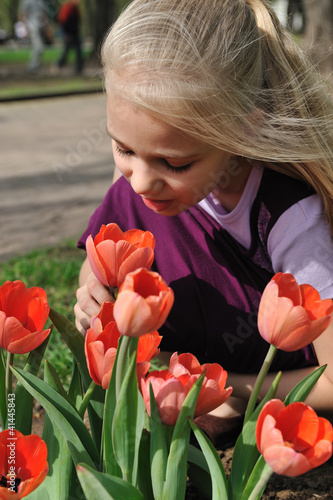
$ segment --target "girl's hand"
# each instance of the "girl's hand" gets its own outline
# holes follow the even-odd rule
[[[85,335],[87,330],[90,326],[91,317],[98,314],[101,306],[104,301],[113,301],[115,300],[111,289],[108,289],[100,283],[93,273],[90,273],[85,284],[76,291],[77,302],[74,307],[75,318],[76,318],[75,322],[76,326],[81,333]]]

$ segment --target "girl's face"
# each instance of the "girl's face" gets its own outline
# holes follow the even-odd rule
[[[112,99],[108,98],[107,105],[107,129],[111,138],[115,162],[117,167],[122,174],[130,183],[135,192],[141,196],[143,201],[148,208],[163,215],[170,216],[176,215],[199,202],[218,186],[222,193],[238,190],[239,182],[242,172],[237,162],[233,162],[229,153],[198,141],[163,123],[121,98]]]

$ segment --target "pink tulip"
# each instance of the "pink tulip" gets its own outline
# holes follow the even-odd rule
[[[120,334],[113,316],[114,307],[114,303],[110,302],[104,302],[98,315],[92,318],[91,323],[91,327],[87,332],[85,339],[85,352],[88,368],[90,375],[96,384],[100,385],[107,390],[110,380],[117,350]],[[148,362],[159,353],[158,347],[162,338],[156,331],[150,334],[141,336],[139,340],[137,355],[137,363]]]
[[[174,298],[174,294],[159,274],[154,272],[149,271],[145,268],[141,268],[127,275],[119,290],[114,310],[114,315],[119,331],[124,335],[137,337],[142,335],[159,329],[165,321],[173,304]]]
[[[281,400],[274,399],[265,404],[258,418],[256,430],[257,447],[265,460],[275,473],[292,477],[300,475],[326,462],[332,455],[333,428],[329,421],[323,418],[318,417],[314,410],[304,403],[298,402],[285,406]]]
[[[24,354],[36,348],[44,341],[51,331],[51,328],[43,330],[49,313],[49,308],[45,291],[38,287],[26,288],[25,284],[21,281],[6,281],[0,288],[0,347],[13,354]]]
[[[86,241],[86,247],[88,259],[93,272],[100,282],[106,286],[115,287],[119,288],[126,275],[138,268],[143,267],[150,268],[154,259],[155,237],[148,231],[143,231],[134,229],[124,232],[115,224],[112,223],[107,225],[102,225],[101,229],[94,239],[89,235]]]
[[[149,368],[149,364],[143,364],[139,373],[139,385],[144,401],[147,412],[150,416],[150,406],[149,385],[152,385],[153,390],[161,420],[166,425],[171,426],[175,425],[180,411],[186,397],[192,386],[202,373],[206,370],[206,373],[199,396],[195,411],[195,417],[202,415],[211,411],[226,401],[232,392],[232,386],[225,389],[225,385],[227,377],[227,372],[218,364],[208,364],[200,365],[196,357],[189,353],[179,355],[175,352],[170,359],[169,370],[153,371],[146,376]]]
[[[333,301],[330,299],[321,300],[319,294],[314,288],[309,285],[305,284],[299,286],[291,274],[278,273],[273,277],[264,290],[259,307],[258,316],[258,328],[261,335],[267,342],[285,351],[294,351],[302,348],[315,340],[329,325],[332,319]]]

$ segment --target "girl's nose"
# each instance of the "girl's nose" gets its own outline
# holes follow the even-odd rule
[[[129,180],[134,191],[138,194],[142,196],[153,195],[157,195],[162,191],[164,183],[159,174],[157,169],[154,168],[149,164],[141,160],[137,160],[133,166],[132,172]]]

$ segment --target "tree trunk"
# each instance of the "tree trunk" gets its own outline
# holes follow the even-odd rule
[[[95,22],[94,43],[95,55],[99,58],[101,44],[105,35],[107,31],[111,25],[115,20],[116,14],[116,4],[115,0],[96,0],[95,7]]]
[[[333,40],[333,4],[332,0],[303,0],[304,4],[306,20],[306,28],[304,36],[304,44],[315,64],[317,64],[320,71],[325,75],[330,74],[333,70],[333,48],[332,44]]]
[[[14,26],[18,19],[18,15],[19,5],[20,0],[11,0],[8,5],[8,17],[10,21],[10,29],[13,34],[14,32]]]

